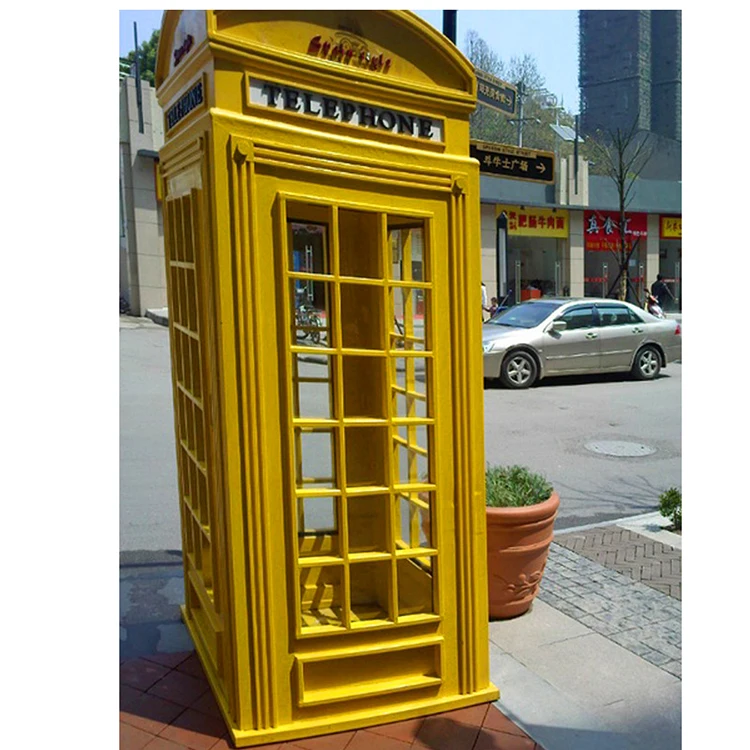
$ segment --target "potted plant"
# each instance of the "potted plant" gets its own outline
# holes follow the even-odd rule
[[[681,533],[681,516],[682,512],[681,503],[681,490],[673,486],[659,496],[660,504],[660,514],[665,517],[671,520],[672,524],[670,530],[677,533]]]
[[[489,618],[508,618],[522,614],[528,610],[538,591],[553,536],[553,528],[560,501],[559,496],[545,478],[521,466],[489,466],[486,471],[486,501],[489,599]]]

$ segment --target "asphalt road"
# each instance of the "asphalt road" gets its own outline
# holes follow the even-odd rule
[[[681,412],[682,364],[671,363],[654,382],[634,381],[627,375],[568,376],[542,381],[529,390],[511,391],[492,384],[485,387],[485,456],[489,464],[521,464],[545,475],[560,494],[561,503],[556,530],[635,515],[657,510],[659,494],[672,486],[681,487]]]
[[[490,385],[485,386],[485,453],[487,464],[522,464],[547,476],[562,498],[556,529],[560,529],[640,514],[657,509],[659,493],[671,486],[681,486],[681,364],[671,364],[654,382],[637,382],[624,375],[567,377],[544,381],[528,391],[513,391]],[[177,491],[168,330],[145,319],[121,317],[120,328],[120,550],[179,550],[181,545]],[[621,452],[639,452],[647,455],[617,457],[592,451],[590,447]],[[308,363],[312,371],[322,366]]]

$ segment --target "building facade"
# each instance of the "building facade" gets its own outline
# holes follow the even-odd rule
[[[681,12],[677,10],[581,10],[579,14],[579,81],[581,92],[581,124],[584,133],[592,133],[598,129],[609,130],[627,127],[636,119],[639,129],[670,139],[681,141]]]
[[[559,163],[554,185],[485,175],[480,176],[482,276],[489,296],[519,301],[537,293],[580,296],[606,296],[617,275],[616,260],[607,231],[617,222],[618,195],[610,178],[589,174],[587,162],[581,158],[576,175],[572,157]],[[153,89],[145,81],[142,85],[143,119],[144,132],[140,134],[135,78],[127,77],[120,81],[120,293],[129,303],[132,314],[142,316],[148,311],[167,307],[162,212],[156,176],[159,149],[163,143],[163,113],[156,102]],[[628,272],[638,292],[654,281],[659,272],[665,277],[680,307],[682,295],[681,183],[676,180],[638,179],[627,211],[637,244]],[[412,272],[417,279],[421,271],[421,237],[415,237],[412,255]],[[400,247],[393,246],[394,264],[399,262]]]
[[[576,175],[572,156],[560,163],[556,183],[547,185],[486,175],[480,177],[481,202],[482,274],[489,296],[507,304],[538,296],[617,296],[619,226],[618,193],[611,178],[589,174],[587,162],[581,159]],[[627,248],[633,248],[627,272],[632,285],[629,300],[642,305],[644,288],[655,282],[657,274],[664,276],[676,300],[670,311],[681,310],[682,289],[681,182],[639,179],[634,186],[632,198],[627,207],[625,234]]]
[[[156,101],[154,89],[145,81],[141,82],[141,104],[139,108],[135,77],[125,76],[119,82],[120,112],[119,176],[120,222],[120,296],[127,302],[132,315],[143,316],[147,310],[166,308],[167,300],[162,216],[157,179],[158,151],[164,143],[163,114]]]

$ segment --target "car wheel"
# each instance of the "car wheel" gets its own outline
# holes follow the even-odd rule
[[[637,353],[633,366],[632,373],[635,378],[641,380],[650,380],[656,378],[660,371],[661,367],[661,356],[658,350],[654,347],[650,346],[646,346]]]
[[[526,352],[522,351],[517,351],[507,355],[502,363],[500,375],[501,380],[505,386],[518,389],[530,387],[536,379],[537,375],[537,366],[533,356]]]

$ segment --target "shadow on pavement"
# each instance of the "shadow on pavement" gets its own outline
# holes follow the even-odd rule
[[[627,372],[621,373],[609,373],[585,375],[571,375],[551,376],[535,383],[531,388],[541,388],[580,385],[596,383],[602,383],[629,382],[646,384],[651,381],[639,381],[635,379]],[[499,379],[492,379],[484,378],[484,388],[488,390],[517,390],[506,388]],[[669,373],[661,372],[654,380],[656,381],[671,377]]]

